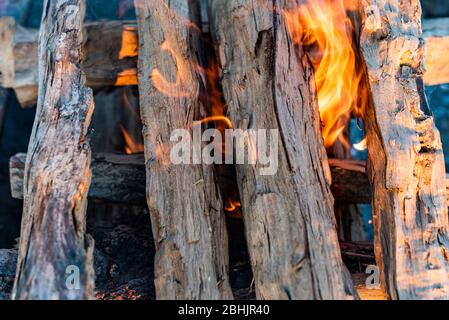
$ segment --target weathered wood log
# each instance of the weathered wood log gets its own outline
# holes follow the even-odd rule
[[[117,85],[137,85],[136,71],[138,43],[135,21],[109,21],[86,23],[84,30],[83,54],[85,58],[82,63],[82,68],[87,78],[87,85],[93,87]],[[18,99],[22,106],[32,106],[37,102],[38,67],[38,30],[26,28],[17,25],[12,17],[1,17],[0,22],[0,44],[2,48],[0,52],[0,85],[7,88],[14,88]]]
[[[145,185],[145,167],[143,154],[124,155],[101,153],[94,155],[91,163],[92,179],[88,194],[88,198],[111,202],[133,204],[145,204],[146,200]],[[10,171],[11,193],[13,198],[18,199],[23,199],[23,178],[26,158],[26,154],[18,154],[10,158]]]
[[[422,61],[424,46],[421,31],[421,8],[418,0],[363,0],[361,6],[362,26],[360,44],[365,61],[372,95],[372,100],[364,115],[368,144],[368,174],[373,190],[373,218],[375,233],[375,246],[376,260],[382,275],[382,283],[391,299],[449,299],[449,229],[446,193],[444,157],[439,134],[423,93],[422,74]]]
[[[87,299],[93,296],[94,283],[93,258],[93,240],[85,232],[87,203],[86,198],[90,183],[90,164],[91,154],[86,135],[94,107],[92,91],[84,86],[84,80],[80,68],[82,33],[82,26],[84,15],[84,0],[46,0],[44,6],[44,10],[39,40],[39,98],[36,117],[29,146],[24,178],[24,204],[17,270],[13,294],[13,299]]]
[[[222,79],[223,95],[228,109],[227,114],[236,128],[244,130],[250,129],[279,129],[281,139],[278,155],[279,164],[277,173],[273,175],[261,175],[258,165],[245,164],[236,166],[249,252],[255,281],[256,294],[259,299],[349,299],[355,296],[351,280],[341,259],[333,210],[333,201],[328,182],[330,174],[325,174],[329,169],[320,131],[319,117],[313,81],[313,72],[301,49],[295,50],[286,30],[281,12],[295,1],[263,1],[257,4],[245,1],[211,0],[209,4],[211,31],[218,45],[217,53],[223,70]]]
[[[155,260],[155,281],[157,299],[225,299],[232,298],[228,278],[228,265],[227,236],[224,222],[223,205],[214,181],[212,166],[202,165],[173,165],[170,160],[170,151],[175,142],[169,140],[174,129],[184,129],[192,132],[193,122],[205,112],[199,98],[199,92],[201,85],[201,75],[198,69],[199,40],[197,30],[190,24],[197,15],[197,2],[185,0],[157,0],[151,1],[135,0],[139,35],[139,86],[148,181],[147,186],[147,196],[157,253]],[[178,79],[177,83],[169,84],[164,88],[171,92],[158,91],[153,82],[156,78],[155,73],[161,79]]]
[[[112,85],[137,85],[137,72],[138,36],[134,21],[110,21],[108,22],[95,22],[87,23],[85,27],[85,40],[83,69],[86,73],[88,86],[94,87]],[[9,88],[14,88],[22,106],[33,106],[37,100],[37,30],[26,28],[17,25],[12,17],[1,17],[0,22],[0,44],[3,49],[0,52],[0,85]],[[449,83],[449,62],[446,53],[449,47],[449,17],[440,19],[428,19],[423,21],[423,29],[427,47],[425,52],[426,68],[427,72],[424,76],[425,85],[433,85]]]

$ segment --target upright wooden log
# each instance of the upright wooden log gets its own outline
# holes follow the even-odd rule
[[[196,14],[196,2],[185,0],[135,0],[137,14],[140,47],[139,54],[139,85],[147,170],[147,196],[157,253],[155,260],[155,282],[157,299],[227,299],[232,297],[228,280],[228,263],[227,238],[224,220],[223,205],[213,179],[213,167],[204,165],[175,165],[170,162],[170,151],[174,143],[170,139],[173,130],[178,129],[192,130],[192,125],[204,112],[199,101],[199,92],[201,84],[197,58],[199,46],[197,29],[190,22]],[[161,92],[154,86],[155,74],[166,79],[181,79],[175,83],[166,85],[166,89],[173,88],[172,92]]]
[[[84,86],[84,80],[80,68],[82,33],[81,33],[84,14],[84,0],[46,0],[39,39],[39,97],[37,113],[29,146],[24,179],[24,204],[17,270],[13,295],[14,299],[85,299],[93,297],[94,281],[94,273],[92,264],[93,240],[85,234],[87,195],[90,182],[90,164],[91,154],[86,135],[93,110],[93,102],[92,91]]]
[[[261,175],[257,165],[237,165],[237,173],[249,251],[253,270],[257,297],[261,299],[351,299],[355,295],[350,277],[341,259],[333,210],[333,199],[329,186],[329,167],[320,131],[320,124],[312,68],[300,48],[296,51],[287,31],[281,12],[296,1],[264,1],[252,2],[241,0],[209,0],[211,30],[218,46],[217,51],[223,71],[222,85],[229,116],[235,127],[243,130],[252,129],[276,129],[280,131],[279,166],[276,175]]]
[[[375,231],[375,247],[376,259],[382,274],[382,281],[391,299],[449,299],[449,229],[445,182],[445,168],[440,136],[425,98],[422,81],[424,44],[421,31],[421,8],[418,0],[363,0],[361,4],[362,26],[360,44],[366,63],[373,100],[364,117],[367,133],[369,158],[368,169],[373,191],[373,212]]]

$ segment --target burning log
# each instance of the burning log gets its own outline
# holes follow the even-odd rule
[[[364,0],[361,7],[362,25],[360,44],[367,67],[372,96],[372,100],[364,115],[368,145],[368,175],[373,188],[373,220],[375,228],[375,247],[376,259],[382,275],[382,284],[392,299],[449,299],[449,293],[449,233],[448,212],[446,195],[444,159],[439,132],[436,128],[423,92],[422,73],[422,59],[424,49],[420,25],[421,11],[419,1],[387,0],[369,1]]]
[[[84,16],[84,1],[62,0],[46,0],[39,40],[39,98],[36,117],[28,152],[24,177],[24,204],[17,270],[13,294],[13,299],[87,299],[93,296],[94,283],[93,258],[93,241],[89,235],[85,234],[87,195],[90,182],[90,148],[87,142],[86,134],[94,107],[92,91],[83,85],[84,81],[80,68],[82,34],[81,29]],[[67,276],[71,273],[75,276],[71,282]]]
[[[332,197],[328,183],[329,179],[327,157],[322,142],[316,96],[313,84],[313,72],[300,47],[296,53],[287,32],[281,10],[288,7],[285,1],[276,1],[278,8],[274,8],[272,1],[264,1],[262,6],[227,0],[210,0],[209,4],[211,31],[218,44],[217,51],[223,71],[222,84],[225,102],[228,107],[227,114],[236,128],[244,130],[253,129],[278,129],[282,140],[279,147],[279,165],[276,175],[261,175],[258,165],[237,165],[237,174],[249,251],[253,270],[257,297],[261,299],[346,299],[356,297],[351,280],[341,258],[336,231]]]
[[[109,202],[133,204],[145,204],[146,200],[145,191],[145,166],[143,154],[122,155],[116,154],[95,154],[91,162],[92,178],[91,184],[88,193],[89,198],[101,200]],[[13,198],[19,199],[23,199],[23,180],[26,158],[26,154],[18,154],[10,158],[10,171],[11,193]]]
[[[83,55],[85,58],[82,62],[82,69],[86,73],[87,85],[92,87],[122,85],[137,85],[137,59],[138,43],[135,21],[109,21],[88,23],[84,27]],[[38,86],[38,30],[26,28],[19,26],[12,17],[1,17],[0,22],[0,42],[2,49],[0,53],[0,85],[7,88],[14,88],[18,99],[22,106],[33,106],[37,102]]]
[[[198,95],[201,84],[201,75],[198,69],[197,55],[199,50],[198,32],[192,25],[191,19],[198,16],[197,2],[185,0],[156,0],[152,1],[135,0],[139,35],[139,79],[140,101],[147,167],[147,200],[150,211],[156,247],[155,270],[155,286],[158,299],[232,299],[228,278],[228,262],[227,235],[224,222],[223,206],[213,176],[213,166],[195,164],[186,166],[174,165],[170,160],[170,147],[174,145],[170,139],[173,129],[184,129],[191,133],[193,123],[204,111]],[[177,79],[175,83],[169,83],[166,79]],[[156,80],[161,87],[158,91],[155,84]]]

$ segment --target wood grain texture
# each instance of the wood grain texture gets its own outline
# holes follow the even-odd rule
[[[361,5],[362,23],[361,38],[361,48],[366,62],[373,103],[368,108],[364,118],[366,126],[368,143],[368,174],[373,190],[373,212],[375,231],[375,250],[377,263],[382,273],[382,281],[391,299],[449,299],[449,261],[448,214],[446,192],[444,159],[439,132],[436,128],[424,95],[422,85],[424,43],[421,31],[421,8],[418,0],[362,0]]]
[[[139,82],[147,174],[147,200],[152,220],[153,233],[156,245],[155,272],[155,282],[157,299],[232,299],[228,278],[228,261],[227,236],[224,221],[223,205],[214,180],[212,165],[175,165],[170,162],[170,151],[175,142],[169,140],[174,129],[185,129],[191,131],[193,122],[200,119],[205,110],[199,100],[199,94],[202,78],[198,70],[199,41],[197,33],[191,23],[197,16],[196,2],[185,0],[156,0],[152,1],[136,0],[139,36]],[[161,92],[154,87],[151,75],[156,68],[167,81],[182,78],[171,97]],[[164,42],[173,52],[160,48]]]
[[[295,1],[274,1],[210,0],[209,4],[211,31],[217,45],[217,55],[221,63],[223,95],[228,109],[227,114],[237,129],[278,129],[280,133],[279,166],[277,175],[260,175],[258,165],[237,165],[237,173],[248,244],[257,295],[258,299],[351,299],[356,296],[348,273],[341,259],[336,231],[336,225],[333,213],[333,199],[329,187],[329,167],[321,135],[312,68],[300,48],[295,49],[284,24],[281,12]]]
[[[84,86],[84,81],[80,68],[82,34],[81,33],[84,14],[84,0],[47,0],[45,2],[39,41],[39,98],[36,117],[29,146],[24,179],[24,204],[17,270],[13,295],[13,299],[87,299],[93,297],[94,281],[94,274],[92,262],[93,250],[93,240],[85,234],[87,197],[90,181],[90,164],[91,154],[86,134],[94,107],[93,102],[92,91]],[[66,271],[69,266],[76,266],[79,271],[79,283],[76,289],[71,289],[66,285],[67,276]]]

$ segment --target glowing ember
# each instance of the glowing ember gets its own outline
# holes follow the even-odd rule
[[[335,0],[313,0],[301,5],[294,10],[284,11],[284,15],[288,30],[295,44],[302,44],[309,52],[311,61],[315,70],[315,78],[317,89],[319,109],[323,127],[322,132],[326,148],[331,147],[338,139],[346,146],[348,145],[342,134],[350,118],[351,114],[360,115],[364,107],[365,99],[358,98],[364,95],[361,83],[363,76],[363,68],[357,68],[357,57],[352,38],[353,30],[352,24],[345,11],[354,9],[356,5],[355,1]]]

